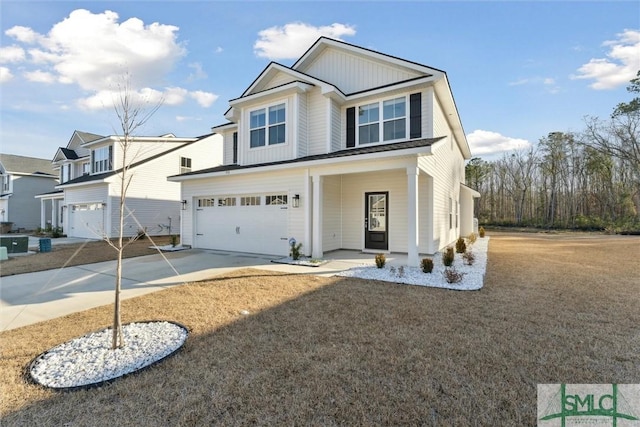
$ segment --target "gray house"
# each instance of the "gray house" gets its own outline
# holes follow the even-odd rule
[[[36,195],[53,191],[58,183],[58,177],[53,168],[50,160],[9,154],[0,154],[0,220],[5,226],[2,231],[19,230],[33,230],[40,226],[41,210],[41,202],[35,198]],[[8,223],[12,223],[10,228]]]

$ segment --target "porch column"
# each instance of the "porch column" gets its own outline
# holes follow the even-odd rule
[[[312,178],[313,193],[312,212],[312,258],[322,258],[323,254],[322,229],[322,221],[323,209],[322,205],[323,195],[323,176],[313,175]]]
[[[40,228],[44,230],[46,226],[46,220],[45,199],[41,198],[40,201]]]
[[[407,198],[408,202],[407,211],[408,235],[407,249],[408,253],[408,265],[415,267],[419,266],[419,203],[419,187],[418,183],[419,171],[420,170],[416,167],[411,166],[407,168]]]

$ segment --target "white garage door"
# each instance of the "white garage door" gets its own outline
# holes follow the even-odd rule
[[[279,255],[286,256],[289,250],[287,233],[288,207],[286,194],[267,195],[208,197],[200,197],[195,200],[196,211],[195,216],[195,247],[199,248],[224,250],[242,252]]]
[[[78,237],[83,238],[98,239],[102,238],[104,231],[104,215],[105,211],[103,207],[102,203],[90,203],[86,204],[79,204],[71,205],[69,217],[69,229],[66,234],[71,237]]]

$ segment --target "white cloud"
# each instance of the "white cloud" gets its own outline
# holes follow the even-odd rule
[[[8,67],[0,67],[0,83],[4,83],[10,81],[13,77],[13,75]]]
[[[25,51],[21,47],[13,45],[13,46],[0,47],[0,63],[14,63],[24,61],[26,57]]]
[[[212,93],[201,91],[194,91],[189,93],[190,97],[196,100],[199,105],[205,108],[209,107],[217,100],[218,96]]]
[[[472,152],[474,156],[495,154],[506,151],[527,148],[531,146],[530,142],[524,139],[508,137],[495,132],[478,129],[467,135],[467,139],[469,143]]]
[[[15,26],[5,31],[6,35],[15,39],[23,43],[32,44],[36,42],[41,36],[30,28],[21,26]]]
[[[197,62],[196,63],[192,63],[188,64],[188,67],[193,69],[195,71],[188,76],[188,80],[191,81],[196,80],[205,79],[208,77],[207,73],[203,70],[202,65],[201,63]]]
[[[317,27],[301,22],[287,23],[281,27],[276,26],[268,28],[259,32],[259,38],[254,45],[254,51],[257,56],[273,60],[284,59],[295,59],[302,55],[319,37],[325,36],[339,40],[342,36],[354,36],[356,32],[354,26],[337,23],[326,26]]]
[[[607,58],[595,58],[584,64],[577,70],[579,74],[571,76],[572,79],[582,79],[595,80],[590,85],[591,88],[598,90],[612,89],[626,84],[635,77],[637,72],[640,68],[640,31],[636,30],[626,30],[622,33],[616,35],[619,37],[615,40],[603,42],[603,46],[608,47]]]
[[[224,49],[222,47],[218,46],[215,50],[214,52],[217,53],[222,53]]]
[[[47,83],[47,84],[55,82],[56,80],[55,76],[51,73],[40,70],[36,70],[31,72],[25,72],[24,74],[25,78],[29,81],[41,83]]]
[[[46,35],[38,34],[28,27],[15,26],[4,33],[20,42],[36,45],[28,51],[28,61],[39,65],[39,70],[31,72],[31,75],[43,77],[47,73],[60,83],[76,84],[86,91],[96,93],[93,97],[87,99],[84,105],[94,106],[97,99],[101,99],[104,93],[114,89],[125,73],[130,76],[132,88],[139,88],[163,82],[165,76],[185,53],[184,49],[177,41],[178,27],[156,23],[145,25],[139,18],[131,18],[119,24],[118,14],[110,11],[94,14],[87,10],[79,9],[71,12],[69,16],[53,26]],[[36,80],[50,82],[48,78]]]

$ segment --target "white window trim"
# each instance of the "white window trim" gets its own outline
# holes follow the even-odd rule
[[[385,144],[407,140],[410,132],[409,107],[410,109],[409,94],[399,95],[367,102],[363,102],[355,105],[356,111],[356,146],[374,146],[380,144]],[[384,117],[384,102],[396,99],[404,97],[405,105],[405,136],[406,137],[392,140],[384,140],[384,124],[386,121],[397,120],[401,118],[397,118],[385,120]],[[362,125],[370,125],[377,122],[379,125],[379,141],[371,143],[365,143],[361,145],[359,140],[360,132],[360,126],[358,108],[363,106],[378,103],[379,115],[379,120],[376,122],[367,123]]]
[[[267,149],[275,147],[281,147],[289,145],[289,131],[293,123],[290,117],[290,108],[288,99],[282,99],[277,101],[247,109],[246,119],[247,127],[247,146],[250,151]],[[276,106],[283,104],[285,109],[285,119],[284,123],[285,127],[285,141],[281,143],[270,144],[268,138],[269,122],[268,124],[269,108]],[[265,110],[265,145],[256,147],[251,147],[251,131],[255,129],[251,129],[251,113],[258,110]],[[263,127],[255,128],[256,129],[260,129]]]
[[[91,174],[99,174],[111,171],[113,170],[113,166],[114,160],[113,158],[109,159],[109,151],[111,151],[113,157],[113,147],[111,150],[109,149],[110,145],[105,146],[93,149],[90,164]],[[106,165],[104,169],[102,168],[99,170],[94,169],[94,167],[96,162],[95,157],[97,152],[102,150],[106,150],[107,154],[106,159],[99,160],[102,162],[106,160]]]

